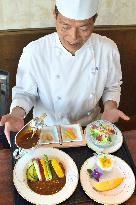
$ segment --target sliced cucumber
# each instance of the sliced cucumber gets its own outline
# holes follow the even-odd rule
[[[34,182],[38,181],[30,175],[28,171],[27,174],[27,179],[33,182]]]
[[[35,167],[33,165],[33,174],[34,178],[38,180],[38,175],[37,175]]]
[[[38,181],[38,176],[37,176],[35,168],[33,164],[27,169],[27,179],[31,181]]]

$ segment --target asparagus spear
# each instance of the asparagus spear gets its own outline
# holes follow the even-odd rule
[[[51,170],[49,165],[48,156],[46,155],[44,155],[44,159],[45,161],[48,174],[49,181],[50,180],[53,178],[52,175]]]

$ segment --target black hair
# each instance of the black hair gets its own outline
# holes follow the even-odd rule
[[[55,6],[55,10],[56,18],[58,16],[59,12],[56,5]]]

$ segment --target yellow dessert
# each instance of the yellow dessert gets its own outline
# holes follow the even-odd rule
[[[110,158],[106,157],[102,157],[98,159],[100,163],[103,168],[107,168],[111,167],[112,161]]]
[[[122,177],[118,177],[120,178],[116,178],[106,181],[96,183],[94,187],[95,190],[103,192],[104,191],[108,191],[113,189],[117,187],[123,182],[124,178]]]
[[[113,157],[110,155],[102,155],[98,156],[97,160],[97,164],[102,170],[109,171],[112,169],[113,165]]]

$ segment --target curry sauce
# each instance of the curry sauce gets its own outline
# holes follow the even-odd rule
[[[64,186],[66,182],[66,177],[62,178],[56,178],[49,181],[40,181],[34,182],[28,181],[28,185],[30,188],[32,190],[37,193],[41,195],[51,195],[56,193],[61,190]]]
[[[18,135],[16,138],[16,144],[20,147],[26,149],[32,148],[33,147],[37,145],[40,135],[40,134],[37,130],[33,135],[33,131],[32,130],[28,130],[28,131],[20,133]]]
[[[36,182],[28,180],[27,181],[28,185],[30,188],[32,190],[37,193],[41,195],[51,195],[56,193],[60,191],[64,186],[66,182],[66,178],[65,174],[64,175],[64,177],[60,178],[58,177],[53,168],[51,164],[51,162],[49,159],[49,163],[51,171],[53,178],[51,180],[47,180],[45,179],[41,181],[36,181]],[[59,162],[59,164],[63,170],[64,173],[65,173],[65,171],[63,166],[62,163]]]

